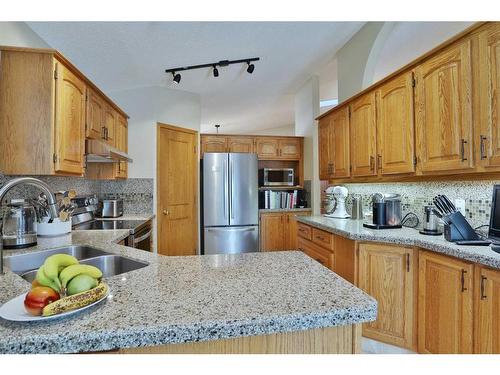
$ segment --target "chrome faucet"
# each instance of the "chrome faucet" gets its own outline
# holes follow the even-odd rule
[[[44,182],[38,179],[30,177],[21,177],[8,181],[0,190],[0,206],[6,194],[13,188],[17,186],[24,185],[31,185],[37,187],[43,191],[47,195],[49,213],[52,220],[58,217],[56,201],[55,197],[50,190],[50,187]],[[3,242],[0,235],[0,274],[4,274],[3,263]],[[2,228],[3,222],[0,225],[0,234]]]

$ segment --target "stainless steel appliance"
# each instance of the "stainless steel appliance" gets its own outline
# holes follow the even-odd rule
[[[331,186],[326,189],[326,194],[329,198],[335,202],[333,206],[328,210],[324,216],[334,218],[349,218],[350,216],[346,210],[345,204],[345,200],[348,194],[348,189],[342,186],[338,186],[332,187]]]
[[[115,218],[119,217],[123,215],[123,199],[102,199],[104,200],[99,200],[98,205],[97,216],[105,218]]]
[[[37,218],[35,208],[24,199],[17,199],[15,200],[11,200],[6,209],[3,218],[2,237],[4,249],[16,249],[29,247],[37,244]]]
[[[439,229],[439,219],[436,214],[435,209],[433,205],[425,205],[424,208],[424,218],[423,223],[424,221],[423,229],[418,232],[424,235],[440,235],[443,233]]]
[[[261,186],[294,186],[294,168],[264,168],[259,170],[259,182]]]
[[[205,153],[203,161],[202,181],[203,187],[203,254],[209,254],[255,252],[259,250],[258,203],[258,163],[256,154],[238,153]]]
[[[376,193],[372,195],[373,213],[373,223],[363,223],[363,226],[374,229],[388,229],[401,228],[401,195],[392,193],[386,194],[380,193]]]
[[[363,211],[362,198],[359,194],[355,194],[352,199],[351,218],[352,219],[356,220],[363,219],[364,217]]]

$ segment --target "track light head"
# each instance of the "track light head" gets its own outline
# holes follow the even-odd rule
[[[181,75],[178,73],[172,72],[173,78],[173,82],[177,84],[179,84],[181,80]]]
[[[215,64],[213,67],[213,75],[214,77],[218,77],[219,76],[219,72]]]
[[[255,68],[254,64],[253,64],[249,62],[247,62],[248,66],[247,68],[247,72],[250,74],[252,74]]]

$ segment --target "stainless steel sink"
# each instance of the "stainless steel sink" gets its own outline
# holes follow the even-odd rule
[[[99,249],[88,246],[68,246],[66,247],[58,248],[23,254],[10,256],[4,258],[5,265],[13,272],[18,274],[22,274],[28,271],[38,269],[44,262],[46,258],[54,254],[62,253],[71,255],[75,257],[79,260],[98,257],[104,255],[108,255],[111,254]]]
[[[118,255],[104,255],[93,258],[80,260],[80,264],[87,264],[95,266],[101,270],[104,278],[121,274],[142,268],[148,266],[147,262],[140,261]],[[36,270],[31,270],[20,275],[27,281],[32,282],[36,276]]]

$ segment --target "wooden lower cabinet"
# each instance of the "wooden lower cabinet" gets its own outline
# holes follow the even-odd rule
[[[500,271],[496,270],[492,270],[481,266],[476,266],[474,283],[475,287],[474,296],[475,307],[474,326],[475,331],[474,342],[474,352],[480,354],[500,354]]]
[[[278,212],[262,213],[260,216],[260,243],[261,251],[270,251],[295,250],[298,248],[297,241],[297,216],[309,216],[310,212],[306,211],[302,212]]]
[[[319,246],[314,243],[303,238],[299,237],[298,240],[298,249],[306,254],[324,266],[328,268],[333,271],[335,266],[334,252],[330,250],[325,249]]]
[[[416,350],[417,343],[416,320],[416,312],[418,264],[418,250],[411,248],[382,244],[369,243],[360,243],[358,258],[358,286],[367,293],[376,299],[378,303],[378,316],[376,321],[363,324],[363,336],[412,350]]]
[[[419,258],[419,287],[418,310],[418,352],[423,353],[438,353],[445,354],[472,353],[473,349],[473,264],[427,251],[420,251]]]

